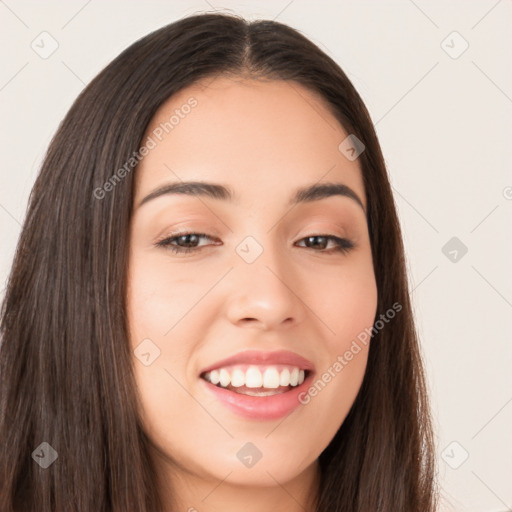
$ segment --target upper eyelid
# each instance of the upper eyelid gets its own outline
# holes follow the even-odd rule
[[[310,222],[313,226],[307,229],[307,232],[311,231],[311,234],[307,233],[302,236],[314,236],[327,235],[342,238],[353,239],[356,234],[353,230],[359,231],[359,225],[352,226],[353,223],[351,218],[344,220],[340,217],[336,218],[325,218],[319,215],[315,215],[304,220],[309,224]],[[207,236],[211,238],[220,238],[221,234],[219,229],[213,226],[209,226],[208,230],[210,234],[202,230],[205,228],[185,225],[181,227],[176,226],[176,231],[172,233],[172,227],[168,234],[164,236],[158,237],[159,240],[191,234],[199,234]],[[292,233],[294,238],[304,231],[304,226],[298,230],[293,229],[295,234]],[[197,220],[202,223],[200,219],[189,219],[195,224]],[[225,225],[232,235],[234,233],[229,227]],[[316,224],[324,224],[322,227]]]

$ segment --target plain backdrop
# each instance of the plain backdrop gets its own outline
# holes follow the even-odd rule
[[[427,369],[437,435],[440,480],[444,494],[442,511],[501,512],[512,509],[512,356],[511,333],[512,283],[511,274],[512,142],[512,1],[323,1],[287,0],[270,2],[214,0],[208,1],[26,1],[6,0],[0,2],[0,126],[1,161],[0,220],[1,232],[0,285],[2,296],[31,189],[49,141],[74,99],[91,79],[127,46],[155,29],[190,14],[224,9],[251,18],[275,19],[301,31],[341,65],[362,96],[372,116],[384,152],[404,233],[412,296]]]

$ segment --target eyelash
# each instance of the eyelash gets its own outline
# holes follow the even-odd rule
[[[200,250],[202,247],[182,247],[171,245],[171,242],[181,237],[193,235],[199,237],[213,239],[208,235],[203,233],[191,232],[184,232],[182,233],[177,233],[163,239],[155,243],[156,246],[161,247],[172,252],[181,254],[194,252]],[[300,240],[301,241],[311,238],[325,238],[334,241],[337,246],[329,250],[321,249],[323,250],[316,250],[313,248],[306,247],[306,249],[310,249],[316,252],[324,253],[328,254],[339,253],[345,254],[351,251],[355,246],[350,240],[331,235],[321,234],[316,235],[310,235]]]

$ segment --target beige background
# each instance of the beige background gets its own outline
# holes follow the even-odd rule
[[[467,1],[332,1],[316,2],[301,0],[267,2],[222,0],[177,2],[163,1],[129,2],[92,0],[35,2],[8,0],[0,2],[0,125],[1,163],[0,216],[1,238],[0,261],[0,290],[2,295],[27,202],[28,196],[46,148],[56,128],[78,93],[99,71],[125,47],[151,31],[190,13],[228,9],[251,18],[277,19],[302,31],[340,64],[360,92],[372,115],[386,158],[404,231],[412,293],[427,365],[437,427],[440,478],[445,498],[442,510],[500,512],[512,509],[512,437],[511,332],[512,284],[511,280],[512,138],[512,95],[511,0]],[[461,243],[469,249],[463,256]]]

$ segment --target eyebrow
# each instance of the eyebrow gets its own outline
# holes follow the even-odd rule
[[[165,195],[176,194],[182,194],[192,196],[201,196],[224,201],[233,201],[235,195],[231,189],[221,184],[209,182],[195,181],[182,182],[184,181],[164,185],[156,189],[143,198],[137,207],[138,209],[144,204],[152,200]],[[289,207],[304,203],[311,202],[335,196],[348,197],[354,201],[365,211],[364,205],[355,191],[346,185],[339,183],[323,182],[325,183],[315,184],[309,186],[298,188],[292,196],[288,203]]]

